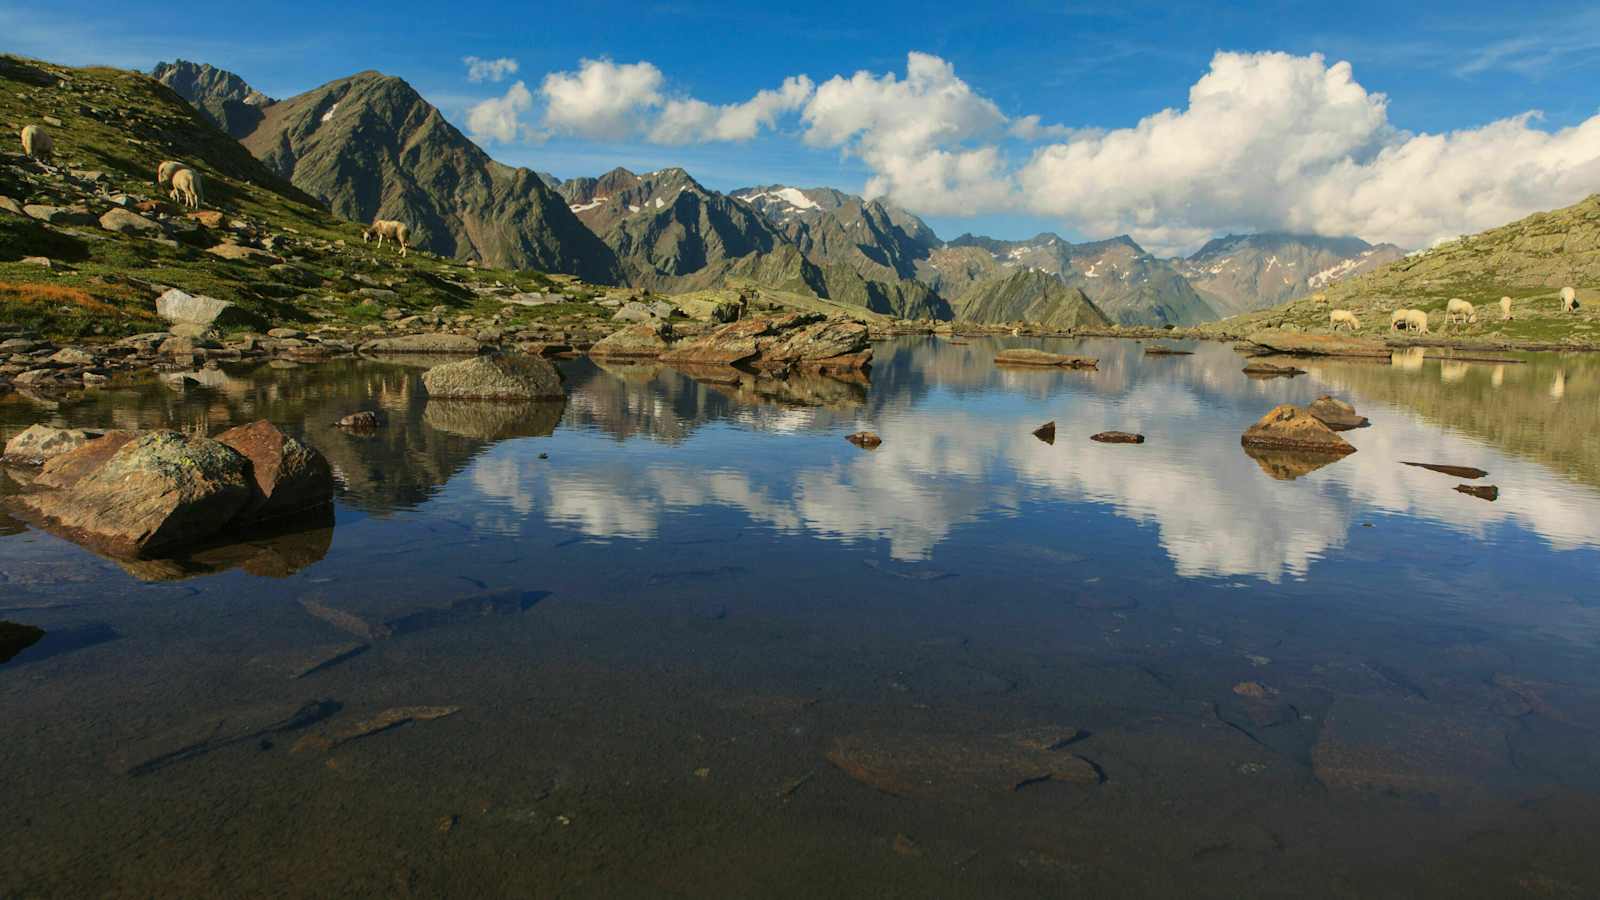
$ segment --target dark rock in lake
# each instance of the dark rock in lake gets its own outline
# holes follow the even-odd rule
[[[1498,487],[1493,485],[1470,485],[1462,484],[1455,487],[1456,492],[1470,495],[1490,502],[1497,501],[1499,493]]]
[[[1107,431],[1091,435],[1090,440],[1102,443],[1125,444],[1142,444],[1146,441],[1145,435],[1118,431]]]
[[[1041,441],[1047,444],[1054,445],[1056,434],[1056,424],[1053,420],[1035,429],[1032,434]]]
[[[995,356],[994,363],[999,366],[1038,367],[1050,367],[1084,369],[1092,369],[1097,368],[1098,359],[1089,357],[1056,354],[1041,350],[1028,348],[1006,349]]]
[[[1341,455],[1355,452],[1355,448],[1304,409],[1290,404],[1281,404],[1270,411],[1242,434],[1241,441],[1243,446],[1271,450],[1308,451],[1321,454]]]
[[[217,441],[232,448],[249,460],[251,476],[256,489],[249,502],[232,523],[238,525],[303,513],[329,505],[333,502],[334,482],[331,467],[320,452],[283,433],[267,420],[258,421],[232,428],[217,436]]]
[[[46,634],[41,628],[0,620],[0,664],[7,662],[40,640]]]
[[[882,444],[882,439],[875,433],[868,431],[862,431],[845,436],[846,440],[859,447],[866,449],[874,449]]]
[[[372,411],[361,411],[344,416],[335,423],[337,427],[359,431],[376,430],[381,424],[379,413]]]
[[[1290,377],[1307,374],[1305,370],[1293,367],[1262,362],[1253,362],[1246,365],[1242,371],[1248,376],[1255,378]]]
[[[1367,427],[1371,424],[1366,417],[1359,415],[1351,404],[1328,395],[1319,398],[1306,408],[1309,413],[1335,432]]]
[[[1489,473],[1484,470],[1473,467],[1401,461],[1403,465],[1421,468],[1458,478],[1475,479],[1486,477]]]
[[[1151,345],[1144,348],[1144,355],[1153,356],[1174,356],[1193,355],[1193,351],[1182,350],[1162,345]]]

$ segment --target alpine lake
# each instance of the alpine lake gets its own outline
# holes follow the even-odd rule
[[[1148,356],[1138,341],[914,337],[878,342],[870,379],[794,377],[708,384],[666,367],[563,360],[567,402],[524,406],[427,400],[419,376],[433,360],[373,359],[207,371],[205,383],[177,391],[157,381],[94,391],[56,406],[13,396],[0,403],[0,440],[34,424],[218,430],[265,417],[327,455],[340,490],[330,516],[169,560],[110,560],[0,513],[0,618],[44,629],[45,637],[0,666],[0,896],[986,897],[1600,897],[1600,355],[1508,354],[1477,362],[1402,351],[1390,359],[1299,360],[1303,377],[1253,380],[1227,343],[1178,343],[1192,355]],[[1245,452],[1239,434],[1275,405],[1327,395],[1350,401],[1372,425],[1342,434],[1358,451],[1335,461]],[[1096,371],[996,369],[995,352],[1024,345],[1099,358]],[[1484,468],[1494,501],[1454,490],[1465,481],[1403,461]],[[340,431],[334,421],[364,408],[387,419],[372,433]],[[1143,445],[1091,443],[1108,428],[1145,434]],[[883,437],[871,451],[843,439],[865,428]],[[1032,433],[1053,419],[1053,443]]]

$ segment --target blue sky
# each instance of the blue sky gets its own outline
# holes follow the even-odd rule
[[[1492,224],[1533,204],[1564,205],[1600,187],[1591,135],[1576,135],[1543,151],[1542,167],[1515,180],[1468,170],[1504,168],[1528,140],[1588,123],[1600,104],[1600,11],[1571,4],[1236,3],[1223,5],[1012,3],[997,11],[972,3],[817,3],[760,8],[722,2],[537,4],[501,2],[251,3],[175,15],[169,2],[57,0],[49,4],[0,2],[0,49],[74,64],[99,63],[146,69],[159,60],[184,57],[231,69],[271,96],[284,97],[366,68],[406,78],[466,131],[474,104],[504,96],[520,80],[530,94],[512,140],[480,139],[496,158],[572,177],[622,165],[639,171],[680,164],[713,189],[776,182],[878,190],[923,213],[944,237],[970,230],[1016,238],[1049,228],[1074,237],[1099,237],[1120,229],[1171,251],[1189,247],[1205,233],[1237,229],[1349,230],[1418,244]],[[674,99],[736,105],[799,75],[815,86],[861,71],[905,82],[911,51],[935,57],[949,72],[930,91],[958,88],[980,101],[975,118],[907,147],[907,134],[858,109],[827,138],[819,135],[809,107],[790,106],[752,134],[729,139],[652,140],[646,131],[597,137],[591,122],[550,128],[541,87],[550,73],[576,73],[584,59],[654,66],[658,100],[636,110],[645,119]],[[1163,132],[1145,119],[1167,108],[1183,111],[1220,50],[1239,54],[1245,68],[1213,80],[1245,79],[1244,94],[1267,100],[1342,60],[1367,99],[1353,104],[1322,96],[1285,101],[1309,109],[1326,98],[1328,109],[1274,127],[1321,128],[1330,117],[1366,118],[1353,133],[1339,120],[1326,142],[1359,171],[1334,176],[1337,159],[1282,174],[1290,200],[1274,199],[1272,183],[1232,192],[1248,169],[1303,165],[1271,156],[1282,133],[1255,134],[1257,159],[1219,159],[1214,184],[1198,192],[1187,183],[1213,177],[1172,158],[1174,141],[1224,141],[1241,123],[1236,109],[1208,131],[1198,112],[1187,126]],[[1406,168],[1377,161],[1413,137],[1474,130],[1532,109],[1543,114],[1496,152],[1465,142],[1429,164],[1416,159],[1426,147],[1412,145]],[[1400,199],[1415,228],[1378,208],[1388,201],[1332,202],[1334,194],[1388,196],[1431,166],[1457,172],[1449,189]],[[517,71],[500,81],[469,81],[463,57],[516,60]],[[1266,51],[1323,61],[1293,72],[1250,63]],[[1023,141],[1009,131],[1025,115],[1064,130]],[[1100,139],[1119,130],[1145,150],[1116,149]],[[1055,144],[1054,165],[1029,165],[1041,149]],[[1167,173],[1165,179],[1129,179],[1140,169]],[[1382,104],[1381,123],[1364,111]]]

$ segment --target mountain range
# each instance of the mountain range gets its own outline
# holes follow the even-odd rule
[[[893,204],[833,190],[775,184],[722,192],[706,188],[680,167],[639,174],[618,168],[599,176],[566,179],[497,163],[403,80],[365,71],[284,100],[272,100],[226,70],[181,60],[158,65],[152,73],[275,172],[348,219],[394,218],[410,223],[415,244],[441,255],[479,260],[495,267],[538,269],[669,293],[738,284],[782,288],[901,318],[1006,322],[1014,320],[1184,326],[1267,307],[1398,257],[1398,247],[1369,245],[1359,239],[1280,235],[1231,236],[1213,241],[1189,259],[1159,259],[1127,236],[1076,244],[1051,233],[1016,242],[967,235],[945,242],[919,217]]]

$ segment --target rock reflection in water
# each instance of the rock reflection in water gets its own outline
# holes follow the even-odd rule
[[[1267,475],[1276,480],[1291,481],[1348,458],[1346,454],[1320,454],[1301,451],[1267,449],[1245,445],[1242,449]]]
[[[565,407],[564,402],[513,403],[485,401],[429,399],[424,409],[423,420],[429,427],[452,434],[485,441],[498,441],[520,437],[540,437],[552,434],[561,420]]]
[[[286,578],[324,559],[332,546],[335,514],[332,507],[312,514],[271,523],[270,530],[256,530],[221,543],[198,549],[179,557],[147,559],[111,558],[117,565],[135,578],[149,582],[183,580],[238,569],[252,575],[273,578]]]

